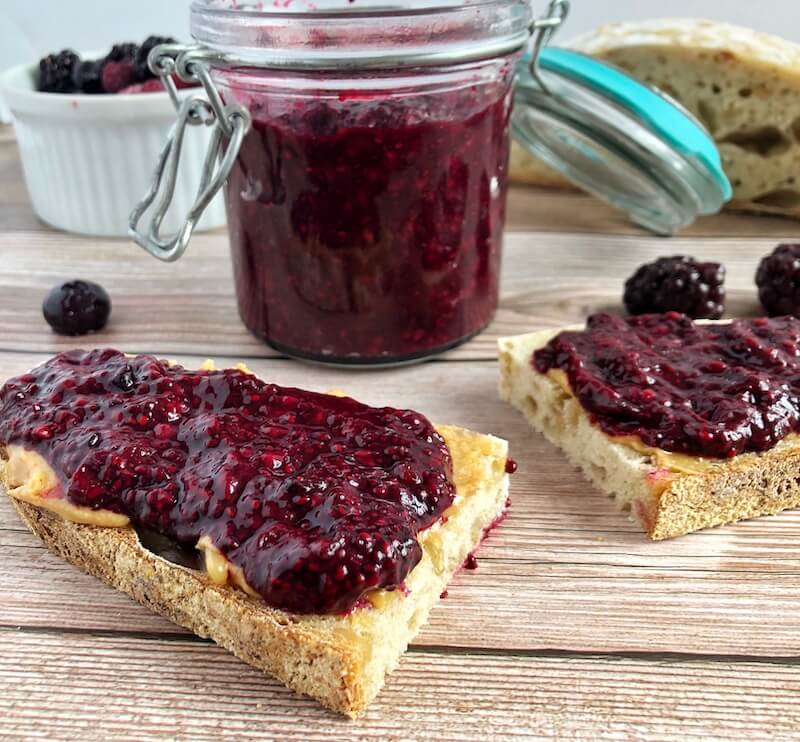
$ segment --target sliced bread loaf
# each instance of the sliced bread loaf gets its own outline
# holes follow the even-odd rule
[[[671,95],[705,124],[720,149],[724,167],[735,192],[730,208],[800,217],[800,47],[781,38],[718,22],[696,19],[667,19],[605,25],[569,43],[570,47],[609,62]],[[512,149],[511,178],[517,182],[550,186],[568,186],[568,182],[517,146]]]

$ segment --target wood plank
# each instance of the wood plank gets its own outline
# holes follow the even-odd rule
[[[642,231],[631,223],[624,214],[585,194],[574,192],[513,186],[509,190],[507,214],[507,231],[572,232],[641,235]],[[0,125],[0,231],[25,230],[48,232],[52,229],[39,220],[33,212],[24,183],[18,150],[11,125]],[[682,233],[683,237],[698,236],[776,236],[795,231],[795,225],[792,221],[775,217],[756,217],[725,212],[719,215],[701,218]]]
[[[410,652],[364,719],[352,722],[333,715],[309,699],[300,698],[214,646],[194,642],[0,631],[0,675],[4,682],[0,737],[9,739],[45,737],[65,739],[216,739],[222,737],[268,740],[411,739],[461,740],[560,738],[574,740],[707,740],[795,739],[800,713],[795,700],[800,689],[798,666],[769,663],[688,662],[664,658],[656,662],[625,658],[557,657],[520,657],[497,654],[449,654],[438,651]]]
[[[52,233],[18,232],[0,234],[0,296],[0,349],[52,352],[84,344],[111,345],[133,352],[239,355],[250,358],[276,357],[276,353],[249,333],[240,322],[236,308],[226,238],[222,234],[198,236],[186,256],[174,264],[163,264],[122,240],[89,240]],[[500,308],[491,327],[472,341],[442,356],[442,360],[494,360],[497,337],[582,321],[589,312],[621,310],[622,283],[638,264],[665,253],[687,253],[724,262],[728,269],[728,316],[757,315],[759,308],[753,278],[760,257],[773,248],[777,238],[749,239],[676,239],[669,242],[649,237],[594,237],[590,240],[579,234],[509,234],[506,240]],[[111,293],[114,309],[108,329],[90,338],[63,338],[52,333],[41,318],[41,302],[46,291],[57,282],[77,276],[101,282]]]
[[[0,230],[17,230],[22,229],[39,231],[48,229],[34,214],[23,179],[22,168],[16,143],[13,137],[13,127],[9,125],[0,125]]]
[[[479,550],[479,570],[459,573],[450,586],[448,598],[440,602],[414,644],[418,646],[454,646],[488,650],[500,648],[511,651],[564,650],[594,652],[664,652],[773,657],[800,656],[798,629],[800,574],[796,565],[791,573],[717,569],[713,552],[699,556],[700,567],[671,566],[668,553],[652,561],[645,556],[622,563],[607,555],[591,555],[591,542],[551,552],[533,561],[496,557],[492,539],[501,539],[502,529]],[[51,555],[31,535],[11,531],[0,533],[0,624],[11,626],[183,634],[183,631]],[[533,536],[530,548],[539,546],[539,539]],[[508,521],[524,517],[515,513]]]
[[[591,490],[572,467],[496,397],[495,341],[498,336],[580,321],[592,310],[619,311],[622,282],[638,264],[659,255],[684,252],[728,265],[729,315],[758,313],[753,277],[758,260],[779,241],[794,237],[796,222],[724,214],[700,220],[679,238],[667,241],[645,235],[608,207],[582,194],[511,189],[500,311],[487,332],[435,363],[368,374],[310,367],[283,360],[244,329],[237,317],[225,232],[197,236],[187,256],[175,265],[160,264],[125,240],[94,240],[49,231],[31,212],[11,131],[0,126],[0,380],[22,372],[55,351],[82,345],[113,345],[132,352],[153,351],[192,365],[209,355],[228,362],[245,358],[257,373],[277,382],[322,390],[337,386],[371,403],[414,407],[437,419],[508,437],[521,468],[512,481],[512,514],[479,550],[480,569],[459,574],[390,684],[363,722],[349,723],[296,696],[220,650],[193,637],[49,554],[20,524],[6,500],[0,496],[0,628],[0,738],[157,739],[169,738],[351,739],[796,739],[796,697],[800,683],[800,511],[652,544],[605,497]],[[62,339],[51,334],[40,317],[40,301],[51,284],[77,276],[97,280],[110,289],[115,308],[110,328],[92,338]]]
[[[578,232],[586,234],[627,235],[645,235],[644,231],[632,223],[623,212],[614,209],[597,199],[579,191],[519,186],[513,186],[509,191],[507,207],[507,231],[568,232]],[[691,225],[680,232],[679,237],[751,237],[755,238],[783,236],[797,232],[797,220],[780,217],[748,214],[725,211],[719,214],[699,218]]]
[[[800,511],[693,534],[674,541],[651,543],[607,497],[593,491],[555,449],[528,428],[521,416],[497,398],[495,363],[431,364],[370,374],[314,367],[277,360],[253,360],[252,370],[270,381],[316,389],[343,388],[370,403],[415,406],[432,418],[494,433],[512,441],[512,454],[520,465],[512,480],[510,515],[478,552],[480,569],[460,574],[419,638],[418,644],[535,650],[543,647],[592,651],[657,651],[782,656],[800,654],[800,558],[795,547],[800,536]],[[3,501],[0,512],[0,564],[0,624],[100,629],[124,626],[137,631],[175,632],[171,625],[46,553],[34,538],[23,532],[9,505]],[[22,372],[43,358],[39,354],[1,354],[0,378]],[[200,359],[178,358],[191,367]]]

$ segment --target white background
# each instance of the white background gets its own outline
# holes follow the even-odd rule
[[[0,0],[0,70],[15,64],[34,61],[49,51],[70,47],[80,50],[103,49],[118,41],[140,41],[152,33],[171,35],[183,40],[188,38],[189,0]],[[800,0],[572,0],[572,15],[563,33],[565,38],[608,21],[638,19],[666,16],[701,16],[719,19],[779,34],[800,43]],[[534,7],[540,12],[545,6],[545,0],[534,0]]]

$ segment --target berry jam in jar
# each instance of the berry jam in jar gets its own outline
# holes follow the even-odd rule
[[[216,81],[223,98],[245,105],[253,119],[225,189],[239,311],[249,329],[281,351],[300,357],[339,363],[383,363],[415,359],[452,347],[483,329],[492,318],[497,303],[501,240],[504,220],[513,63],[503,59],[443,73],[423,87],[419,80],[329,78],[324,96],[312,78],[310,90],[281,90],[281,82],[297,86],[298,79],[255,79],[252,71],[220,73]]]
[[[224,187],[238,306],[243,321],[252,332],[287,355],[328,363],[362,365],[400,363],[424,358],[465,341],[490,323],[497,305],[515,67],[529,41],[532,18],[529,0],[283,0],[274,4],[241,0],[194,0],[190,16],[196,47],[165,47],[149,59],[168,84],[170,72],[202,82],[210,103],[194,102],[206,111],[179,111],[177,150],[185,123],[216,122],[222,131],[217,175],[205,182],[210,190]],[[149,234],[135,238],[153,254],[170,261],[182,253],[192,229],[191,215],[182,234],[170,244],[157,242],[158,216]],[[174,155],[165,154],[161,171],[170,174]]]
[[[129,235],[159,260],[175,261],[185,250],[200,215],[219,189],[225,190],[236,290],[241,318],[251,331],[287,355],[332,364],[377,365],[421,360],[465,341],[490,323],[497,305],[510,136],[565,177],[626,212],[635,222],[659,234],[671,234],[701,214],[716,213],[731,193],[713,138],[692,117],[658,93],[616,69],[578,53],[547,45],[568,14],[569,0],[550,0],[543,15],[533,19],[530,0],[193,0],[190,16],[195,46],[161,45],[149,54],[149,67],[161,77],[179,112],[158,162],[152,187],[130,214]],[[172,201],[184,132],[198,123],[213,127],[196,199],[177,234],[162,236],[161,226]],[[204,97],[180,98],[174,78],[202,86]]]

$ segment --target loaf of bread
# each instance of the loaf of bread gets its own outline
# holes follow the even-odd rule
[[[605,25],[569,43],[569,47],[611,63],[672,96],[700,120],[715,138],[735,194],[728,208],[800,217],[800,47],[781,38],[723,23],[696,19],[668,19]],[[567,181],[515,144],[512,149],[510,176],[513,182],[550,186],[570,186]]]
[[[797,474],[800,469],[800,440],[795,436],[788,437],[765,453],[748,453],[724,460],[698,460],[696,467],[685,457],[673,457],[665,451],[662,456],[644,453],[628,444],[613,439],[594,424],[578,400],[547,374],[537,372],[530,363],[534,351],[545,346],[560,330],[541,331],[499,340],[500,396],[522,412],[530,424],[563,452],[599,490],[613,497],[619,507],[630,512],[632,517],[653,540],[667,539],[702,529],[800,506],[800,485]]]

